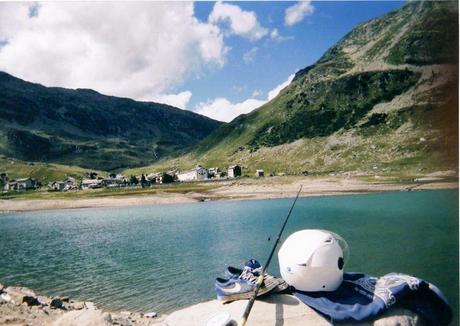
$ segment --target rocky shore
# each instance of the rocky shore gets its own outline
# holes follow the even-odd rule
[[[5,287],[0,283],[0,325],[16,325],[39,326],[45,325],[60,326],[81,326],[100,325],[107,326],[114,325],[125,326],[138,325],[142,326],[155,325],[162,322],[162,318],[155,317],[150,314],[135,313],[126,311],[116,312],[103,311],[90,302],[82,302],[73,300],[67,297],[49,297],[38,295],[33,291],[27,288],[19,287]]]
[[[113,325],[126,326],[145,326],[149,325],[180,326],[194,326],[204,325],[217,318],[227,317],[234,321],[238,320],[244,310],[247,301],[243,300],[233,302],[229,304],[223,304],[216,300],[201,303],[178,310],[167,316],[156,317],[151,314],[134,313],[129,311],[111,312],[100,309],[90,302],[75,301],[67,297],[49,297],[38,295],[28,288],[18,287],[4,287],[0,283],[0,325],[49,326],[109,326]],[[284,294],[262,296],[254,306],[248,325],[273,325],[298,326],[303,325],[328,326],[333,325],[314,310],[303,304],[293,296]],[[425,325],[424,321],[413,312],[399,308],[395,308],[388,311],[374,320],[361,323],[347,323],[346,326],[358,325],[365,326],[420,326]]]

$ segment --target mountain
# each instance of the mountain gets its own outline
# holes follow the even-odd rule
[[[409,2],[399,9],[379,18],[360,24],[333,46],[314,64],[298,72],[293,81],[276,98],[248,114],[239,116],[230,123],[222,125],[186,155],[172,160],[163,161],[141,170],[158,169],[169,167],[185,168],[197,163],[222,167],[237,163],[251,173],[258,168],[266,169],[266,173],[334,173],[353,172],[357,174],[408,173],[458,167],[458,2]]]
[[[0,154],[25,161],[52,162],[103,170],[109,170],[150,164],[165,156],[183,150],[188,146],[195,144],[207,136],[222,123],[194,113],[162,104],[147,102],[140,102],[129,99],[103,95],[88,89],[76,89],[52,88],[24,81],[0,71]]]

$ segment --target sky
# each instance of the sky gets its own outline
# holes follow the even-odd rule
[[[239,115],[256,109],[277,95],[279,91],[290,83],[296,71],[314,63],[326,51],[358,24],[403,6],[403,1],[337,2],[329,1],[271,2],[30,2],[0,2],[0,69],[20,78],[45,85],[72,88],[90,88],[104,94],[163,103],[199,113],[221,121],[230,121]]]

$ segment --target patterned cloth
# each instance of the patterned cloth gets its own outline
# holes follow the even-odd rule
[[[323,315],[332,322],[346,322],[370,320],[375,318],[393,306],[409,309],[423,318],[431,325],[448,325],[452,319],[452,311],[442,292],[435,286],[421,279],[403,274],[392,273],[378,278],[359,273],[344,273],[344,278],[342,284],[335,292],[303,292],[294,290],[293,294],[300,300]]]

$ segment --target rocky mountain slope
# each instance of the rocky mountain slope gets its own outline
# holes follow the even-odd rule
[[[54,162],[103,170],[151,164],[164,156],[183,149],[203,139],[222,123],[200,115],[166,105],[148,102],[139,102],[129,99],[102,95],[92,90],[82,89],[73,90],[61,88],[50,88],[24,81],[0,71],[0,154],[25,161]]]
[[[270,173],[343,173],[366,174],[397,173],[457,168],[458,140],[458,2],[416,2],[404,4],[400,9],[357,26],[324,54],[316,63],[298,72],[291,84],[270,102],[246,115],[239,116],[230,123],[221,126],[185,156],[163,162],[143,170],[171,167],[183,168],[199,163],[211,166],[223,166],[238,163],[249,173],[260,167]]]

